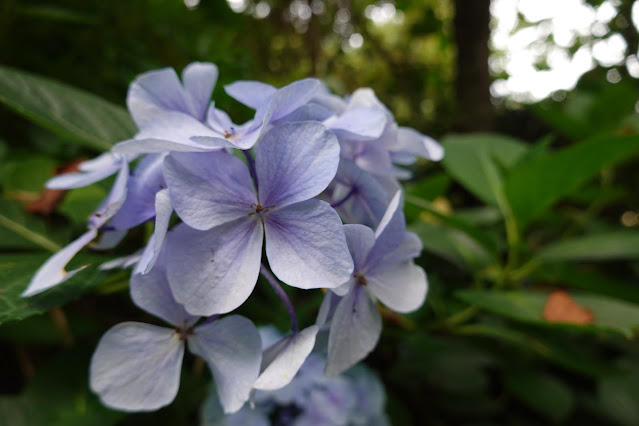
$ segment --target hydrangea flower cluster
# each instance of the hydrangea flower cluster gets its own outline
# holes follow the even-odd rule
[[[344,375],[328,377],[324,374],[326,359],[322,354],[313,352],[306,359],[292,381],[280,389],[271,391],[257,390],[254,394],[250,403],[246,403],[239,411],[229,415],[224,413],[214,389],[205,401],[201,410],[201,426],[261,426],[278,425],[311,426],[329,425],[338,426],[356,425],[367,426],[384,426],[390,424],[385,414],[386,395],[382,383],[370,370],[360,364],[350,369]],[[279,334],[268,329],[260,329],[264,347],[268,347]]]
[[[278,89],[260,82],[240,81],[224,87],[228,95],[255,110],[254,118],[239,126],[210,100],[219,70],[211,63],[192,63],[183,71],[181,80],[170,67],[140,75],[129,87],[127,106],[140,131],[133,139],[117,143],[111,151],[80,165],[78,172],[58,176],[47,182],[49,188],[68,189],[87,185],[116,174],[113,189],[89,219],[87,231],[40,267],[22,296],[37,294],[65,281],[83,268],[66,272],[65,266],[86,245],[99,249],[114,248],[130,229],[152,220],[155,231],[140,251],[104,266],[134,266],[130,287],[131,297],[138,307],[164,320],[169,328],[127,321],[112,328],[101,338],[90,367],[90,387],[108,407],[130,411],[154,410],[170,403],[176,395],[185,346],[209,364],[224,413],[239,411],[253,390],[277,390],[289,385],[317,342],[327,340],[326,375],[338,375],[360,361],[375,347],[382,328],[377,300],[396,312],[410,312],[423,304],[427,290],[426,274],[414,261],[422,249],[418,237],[406,231],[399,180],[410,174],[399,166],[412,164],[419,157],[439,161],[444,152],[434,140],[414,130],[398,126],[389,110],[367,89],[360,89],[344,99],[334,95],[317,79],[304,79]],[[291,317],[291,332],[263,351],[258,329],[247,318],[229,314],[249,299],[261,273],[281,298]],[[291,304],[279,282],[302,289],[328,289],[315,324],[300,330]],[[318,333],[327,334],[328,339],[318,339]]]

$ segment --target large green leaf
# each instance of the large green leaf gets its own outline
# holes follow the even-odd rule
[[[506,179],[504,187],[506,196],[518,224],[522,226],[544,212],[554,203],[597,175],[604,168],[629,158],[639,153],[639,136],[631,137],[609,137],[599,138],[580,143],[556,152],[550,155],[543,156],[514,168]]]
[[[540,282],[585,290],[591,293],[597,293],[639,304],[639,288],[634,281],[624,281],[602,274],[593,268],[594,264],[587,268],[566,262],[561,262],[557,263],[546,263],[541,267],[536,269],[532,274],[530,278],[534,282]]]
[[[612,232],[582,236],[559,241],[547,246],[537,253],[537,259],[545,261],[593,260],[624,259],[635,259],[639,258],[639,232],[628,230],[621,230]]]
[[[527,152],[528,148],[525,143],[502,135],[480,134],[446,136],[441,142],[447,152],[442,162],[447,171],[466,188],[484,202],[497,207],[502,200],[500,200],[502,190],[501,185],[503,171],[508,170]]]
[[[61,305],[77,297],[96,286],[103,281],[105,274],[99,271],[96,265],[108,259],[92,254],[80,253],[70,264],[70,269],[84,264],[91,263],[90,267],[80,272],[67,281],[41,294],[27,298],[20,297],[35,272],[49,256],[45,254],[6,254],[0,255],[0,324],[8,321],[19,320],[44,312],[53,307]]]
[[[129,115],[125,109],[91,94],[50,79],[10,68],[0,66],[0,101],[36,123],[66,138],[99,150],[108,150],[114,142],[130,138],[135,133],[136,129]]]
[[[549,322],[543,318],[542,313],[549,294],[541,292],[535,292],[515,291],[501,292],[481,290],[460,290],[454,294],[466,302],[495,313],[501,315],[525,322],[553,327],[597,331],[603,330],[619,332],[627,337],[631,337],[639,326],[639,305],[632,304],[618,300],[598,295],[584,294],[572,294],[573,299],[580,305],[588,309],[593,315],[594,319],[592,323],[587,325],[577,325],[553,322]]]

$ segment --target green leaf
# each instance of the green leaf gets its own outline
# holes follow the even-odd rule
[[[522,331],[510,326],[497,326],[479,323],[454,328],[455,333],[466,336],[480,336],[498,340],[517,347],[527,353],[531,350],[548,361],[578,373],[593,377],[600,377],[618,373],[618,369],[614,368],[606,361],[601,360],[583,351],[583,348],[567,346],[563,337],[557,341],[553,341],[547,333],[536,333],[530,329]]]
[[[570,263],[547,263],[533,272],[530,278],[536,282],[541,282],[585,290],[592,293],[602,294],[630,302],[639,304],[639,287],[633,281],[621,281],[602,274],[591,268],[583,268]]]
[[[635,329],[639,328],[639,305],[633,304],[599,295],[583,294],[571,294],[576,303],[589,310],[593,315],[594,319],[592,323],[587,325],[580,325],[545,321],[542,315],[549,293],[516,291],[500,292],[480,290],[460,290],[454,294],[463,301],[494,313],[528,323],[556,328],[562,328],[595,332],[600,331],[613,331],[622,334],[627,337],[632,337]]]
[[[574,238],[562,240],[556,242],[545,247],[537,253],[536,258],[543,261],[599,260],[622,259],[635,259],[639,258],[639,231],[625,230],[605,233],[586,235]]]
[[[7,249],[40,248],[52,252],[57,252],[62,248],[59,237],[54,238],[41,221],[30,215],[25,214],[17,203],[0,198],[0,249]]]
[[[443,165],[448,172],[466,188],[484,202],[493,206],[498,206],[501,189],[502,171],[508,171],[528,150],[526,143],[501,135],[479,134],[446,136],[441,142],[446,151],[446,155],[442,161]]]
[[[422,241],[425,250],[442,257],[452,263],[468,271],[475,271],[484,267],[490,264],[495,260],[493,254],[467,234],[456,229],[424,222],[421,222],[409,227],[409,230],[416,233]]]
[[[34,122],[66,138],[99,150],[108,150],[114,142],[127,139],[133,136],[136,131],[135,125],[125,109],[91,94],[53,80],[26,72],[0,66],[0,101]]]
[[[530,371],[518,371],[516,372],[505,372],[505,377],[504,384],[520,401],[532,409],[549,418],[555,422],[561,422],[567,418],[573,409],[574,405],[574,399],[570,388],[552,376],[540,372]]]
[[[20,194],[24,194],[36,199],[43,190],[44,185],[47,180],[53,176],[57,165],[56,161],[48,157],[40,155],[30,155],[18,160],[13,160],[7,161],[3,169],[3,184],[5,193],[24,199]]]
[[[19,295],[24,291],[34,273],[47,259],[49,255],[37,254],[6,254],[0,255],[0,324],[8,321],[21,320],[33,315],[45,312],[53,307],[58,306],[78,297],[98,285],[104,280],[105,274],[97,269],[97,265],[107,260],[103,256],[81,253],[70,263],[69,270],[88,263],[92,265],[74,276],[67,281],[41,294],[27,298],[23,298]]]
[[[514,216],[522,227],[543,213],[554,203],[597,175],[604,168],[629,158],[639,153],[639,136],[621,137],[600,138],[576,144],[549,155],[543,156],[513,169],[505,181],[505,192]]]
[[[599,381],[597,392],[597,401],[608,416],[620,423],[626,425],[635,425],[639,423],[639,366],[636,360],[623,359],[617,362],[617,365],[623,369],[621,374],[604,377]]]

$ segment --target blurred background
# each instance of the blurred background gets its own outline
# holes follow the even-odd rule
[[[639,321],[639,1],[621,0],[151,0],[90,2],[79,0],[2,0],[0,8],[0,346],[0,425],[65,424],[194,424],[210,379],[197,361],[187,360],[177,402],[157,413],[129,415],[106,410],[88,390],[86,374],[89,357],[100,335],[111,325],[126,320],[154,321],[134,308],[128,298],[126,271],[108,274],[92,269],[57,292],[27,306],[15,296],[48,253],[33,233],[62,246],[80,233],[86,217],[108,190],[109,182],[70,192],[61,202],[33,208],[41,196],[43,183],[65,164],[100,154],[96,146],[78,142],[16,106],[8,95],[18,84],[6,66],[54,79],[123,106],[128,85],[140,72],[170,66],[179,71],[191,61],[216,62],[221,74],[212,98],[238,122],[251,118],[253,112],[225,95],[223,86],[237,80],[259,80],[278,86],[312,75],[321,79],[337,94],[346,95],[360,87],[371,87],[394,114],[397,122],[441,140],[448,153],[442,164],[419,162],[406,186],[406,216],[426,246],[420,262],[429,274],[430,297],[421,311],[403,317],[384,310],[385,330],[377,349],[366,361],[386,384],[391,421],[396,425],[579,424],[639,424],[639,346],[634,338]],[[285,331],[288,317],[273,294],[259,289],[241,311],[260,325],[273,321]],[[292,294],[303,324],[313,321],[322,294]],[[558,288],[567,291],[570,303],[562,305],[558,318],[547,315],[549,299]],[[140,230],[107,256],[125,255],[145,237]],[[581,323],[571,317],[576,307],[588,310],[592,318]]]

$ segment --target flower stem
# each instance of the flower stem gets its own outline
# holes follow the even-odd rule
[[[269,270],[263,263],[260,268],[260,273],[264,276],[271,286],[277,295],[278,295],[285,305],[291,319],[291,326],[294,333],[296,333],[299,331],[297,318],[292,304],[290,300],[285,292],[279,284],[277,280]]]
[[[251,154],[249,150],[245,150],[241,151],[243,152],[247,160],[247,162],[251,176],[254,182],[256,191],[258,191],[259,187],[258,179],[255,166],[255,163]]]

